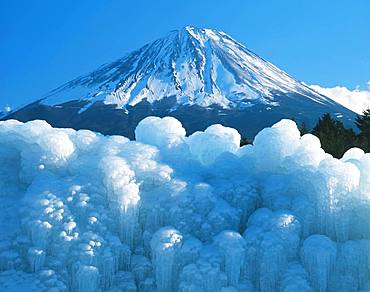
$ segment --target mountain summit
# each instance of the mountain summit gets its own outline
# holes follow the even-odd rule
[[[332,100],[318,93],[255,54],[226,34],[212,29],[202,29],[189,26],[179,30],[172,31],[165,37],[152,42],[116,61],[102,66],[93,72],[75,79],[54,90],[44,97],[17,111],[12,113],[7,117],[17,118],[23,121],[38,118],[45,119],[55,126],[79,128],[87,128],[109,134],[123,134],[131,137],[138,120],[148,115],[172,115],[181,120],[189,132],[200,130],[215,122],[235,127],[244,135],[251,137],[262,128],[270,125],[282,118],[294,118],[298,121],[303,121],[310,126],[322,113],[329,112],[346,122],[352,119],[355,114]]]
[[[66,90],[79,99],[87,99],[92,102],[103,99],[106,104],[113,104],[120,108],[129,105],[133,106],[145,99],[151,103],[167,97],[176,96],[177,105],[190,105],[197,104],[201,106],[219,105],[225,108],[250,106],[256,103],[263,103],[267,105],[278,106],[273,96],[279,93],[300,93],[319,102],[328,102],[328,99],[320,95],[268,62],[259,57],[225,33],[209,29],[200,29],[189,26],[180,30],[172,31],[167,37],[159,39],[145,46],[123,58],[104,66],[93,72],[72,81],[55,90],[43,101],[51,104],[66,101]]]

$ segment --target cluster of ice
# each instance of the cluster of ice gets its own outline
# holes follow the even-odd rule
[[[339,161],[322,151],[318,138],[309,134],[301,136],[294,122],[285,119],[256,135],[253,145],[239,147],[240,136],[236,130],[218,125],[211,126],[203,132],[197,132],[187,137],[180,122],[170,117],[163,118],[149,117],[140,122],[136,130],[136,142],[120,136],[105,136],[84,130],[55,129],[42,120],[23,123],[12,120],[0,122],[0,291],[64,291],[195,292],[258,291],[267,292],[320,291],[370,291],[370,155],[359,149],[351,149]]]

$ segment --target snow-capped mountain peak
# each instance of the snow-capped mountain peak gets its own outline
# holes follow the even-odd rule
[[[190,26],[170,32],[167,36],[150,43],[118,60],[103,66],[89,74],[78,78],[56,89],[42,101],[46,104],[53,105],[72,100],[89,100],[91,104],[96,101],[102,101],[106,104],[113,104],[122,109],[128,105],[134,106],[145,99],[151,103],[167,97],[175,97],[177,102],[175,106],[196,104],[202,106],[218,105],[224,108],[243,108],[251,106],[257,103],[272,106],[277,106],[279,102],[274,99],[275,94],[284,94],[289,92],[298,93],[320,102],[328,102],[325,98],[265,60],[259,57],[225,33],[210,29],[203,29]]]
[[[319,117],[328,112],[343,121],[346,126],[353,126],[354,113],[299,81],[260,57],[226,34],[219,31],[188,26],[182,29],[173,31],[163,38],[154,41],[129,54],[90,73],[70,81],[34,102],[13,111],[0,118],[5,119],[13,118],[23,121],[42,119],[57,127],[71,127],[77,129],[89,129],[106,134],[118,134],[134,138],[134,130],[138,122],[148,116],[173,116],[180,120],[188,133],[203,130],[213,123],[234,127],[245,137],[254,137],[262,128],[270,126],[283,118],[293,118],[299,123],[304,123],[309,127],[313,127]]]

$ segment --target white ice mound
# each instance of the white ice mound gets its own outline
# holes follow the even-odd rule
[[[209,126],[204,132],[195,132],[187,139],[187,143],[191,152],[193,156],[203,164],[208,165],[215,161],[217,157],[226,152],[234,153],[238,150],[240,143],[241,138],[239,133],[235,129],[223,126],[219,124]]]
[[[240,135],[236,130],[220,125],[213,125],[188,137],[180,122],[171,117],[149,117],[140,122],[136,130],[137,142],[118,136],[105,136],[85,130],[54,129],[44,121],[22,123],[12,120],[0,122],[0,291],[103,291],[172,292],[261,291],[265,292],[322,291],[366,291],[370,286],[370,155],[357,148],[348,150],[340,161],[322,151],[318,137],[308,134],[301,137],[295,123],[289,120],[284,120],[260,132],[252,145],[239,147]]]
[[[172,117],[167,117],[161,118],[152,116],[144,119],[137,125],[135,132],[135,137],[137,141],[162,148],[169,147],[177,144],[181,142],[185,136],[186,132],[179,121]]]

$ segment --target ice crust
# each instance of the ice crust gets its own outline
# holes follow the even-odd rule
[[[303,291],[370,291],[370,155],[357,148],[347,151],[341,159],[335,159],[321,149],[319,139],[309,133],[301,137],[294,121],[284,120],[259,132],[252,145],[239,147],[240,135],[236,130],[219,125],[212,125],[203,132],[196,132],[188,137],[180,122],[171,117],[150,117],[141,121],[136,128],[136,142],[120,136],[105,136],[85,130],[59,129],[53,128],[44,121],[19,122],[14,120],[0,122],[0,284],[0,291],[74,291],[203,292],[240,291],[284,292]]]

